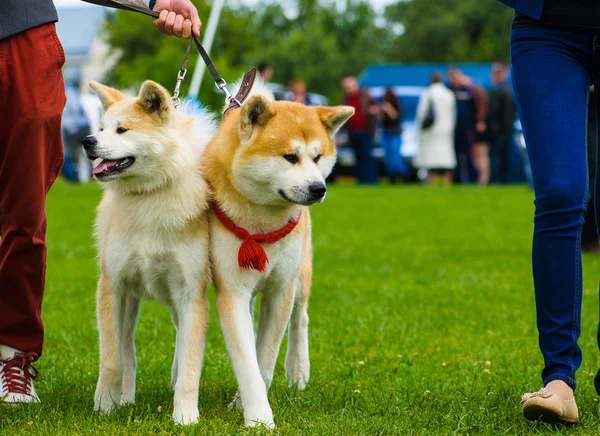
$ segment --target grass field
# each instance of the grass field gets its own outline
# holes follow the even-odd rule
[[[584,256],[584,303],[581,342],[585,360],[578,374],[581,423],[570,428],[526,422],[520,415],[520,393],[539,389],[542,358],[538,351],[530,263],[530,246],[533,210],[531,193],[526,187],[429,189],[424,187],[396,187],[362,188],[344,185],[331,187],[326,203],[313,207],[315,259],[315,274],[309,310],[310,326],[311,378],[305,393],[288,390],[283,370],[284,342],[269,395],[279,434],[348,435],[545,434],[599,434],[598,399],[591,384],[600,360],[595,338],[598,315],[598,276],[600,257]],[[167,310],[155,302],[144,303],[137,336],[138,356],[137,403],[106,417],[93,412],[93,395],[99,367],[94,297],[97,272],[90,228],[101,190],[94,184],[76,187],[59,181],[48,198],[49,256],[44,315],[47,330],[44,356],[37,364],[41,374],[35,385],[43,404],[0,408],[0,434],[60,435],[65,434],[253,434],[258,432],[242,428],[242,412],[227,407],[237,388],[219,329],[212,289],[210,327],[200,393],[201,424],[185,429],[171,424],[172,392],[169,382],[174,333]]]

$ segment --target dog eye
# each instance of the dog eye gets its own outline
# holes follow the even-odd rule
[[[288,154],[283,156],[287,161],[293,164],[294,164],[298,163],[299,159],[297,155],[295,154]]]
[[[118,133],[116,134],[121,134],[126,132],[130,129],[128,129],[124,127],[120,126],[121,127],[118,127],[116,131]]]
[[[315,163],[318,163],[321,157],[320,153],[319,155],[318,155],[313,159]]]

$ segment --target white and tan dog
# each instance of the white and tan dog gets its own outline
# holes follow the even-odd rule
[[[350,107],[308,107],[299,103],[274,101],[262,84],[257,83],[243,106],[228,113],[215,137],[206,148],[203,159],[203,171],[213,188],[215,204],[210,218],[211,244],[211,261],[216,288],[218,312],[225,340],[239,387],[237,399],[244,411],[245,424],[251,426],[262,424],[271,428],[275,426],[267,395],[282,338],[289,322],[289,338],[286,362],[286,373],[289,384],[303,390],[309,378],[308,329],[307,307],[312,275],[311,224],[307,206],[325,200],[325,179],[335,163],[336,151],[331,137],[355,111]],[[262,292],[257,335],[254,334],[253,317],[254,298]]]
[[[172,383],[175,391],[173,417],[176,423],[193,424],[199,419],[198,403],[199,381],[204,350],[208,311],[206,289],[210,279],[208,213],[210,190],[199,169],[201,153],[216,129],[213,119],[204,112],[188,115],[173,109],[168,92],[158,84],[147,80],[142,86],[138,98],[127,98],[117,90],[93,82],[89,84],[102,101],[105,111],[99,133],[84,139],[83,144],[88,157],[94,161],[93,175],[107,188],[98,210],[96,232],[101,273],[97,293],[97,310],[100,339],[100,372],[95,397],[95,410],[109,411],[117,405],[134,402],[136,366],[134,336],[141,299],[156,299],[168,307],[177,330],[176,349],[172,369]]]

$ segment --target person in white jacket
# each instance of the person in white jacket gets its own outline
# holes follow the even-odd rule
[[[456,157],[454,147],[454,132],[456,120],[456,100],[454,95],[442,82],[442,75],[434,72],[431,77],[431,84],[421,96],[418,104],[416,121],[418,126],[418,151],[414,166],[428,170],[428,182],[433,185],[441,181],[447,185],[451,185],[453,172],[456,166]]]

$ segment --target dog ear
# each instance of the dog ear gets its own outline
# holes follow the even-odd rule
[[[275,113],[269,101],[261,95],[255,95],[249,99],[249,101],[244,104],[241,109],[240,120],[240,135],[247,139],[251,137],[254,128],[259,127],[264,127],[267,123],[274,115]]]
[[[102,104],[105,112],[113,103],[121,100],[125,100],[126,96],[118,90],[110,87],[106,86],[94,81],[90,81],[89,84],[90,88],[94,91],[99,98]]]
[[[153,114],[157,115],[161,118],[168,118],[171,110],[171,96],[165,88],[153,81],[147,80],[141,86],[138,98],[138,102],[147,113],[152,115]]]
[[[350,106],[337,106],[333,107],[319,106],[316,108],[317,114],[328,134],[332,136],[337,132],[348,119],[354,115],[355,109]]]

